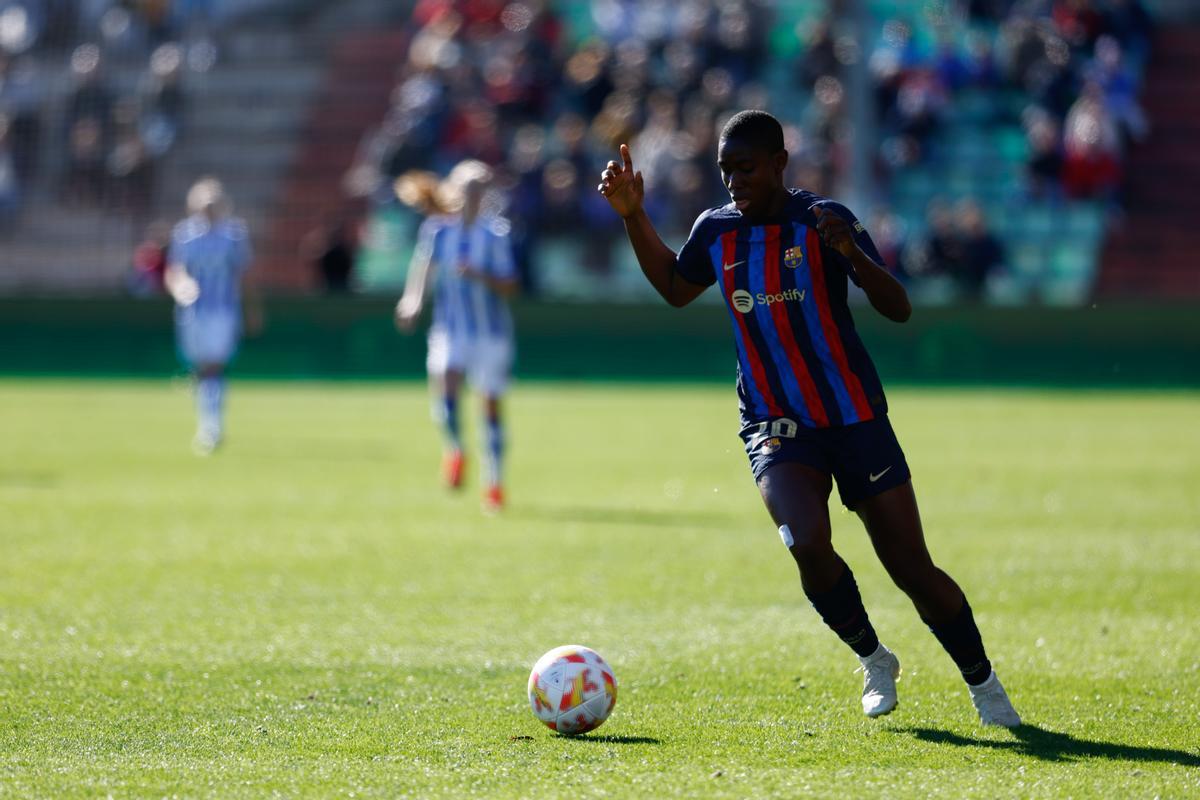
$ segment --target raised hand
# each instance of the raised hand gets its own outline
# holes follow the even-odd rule
[[[412,297],[407,294],[398,301],[394,314],[395,322],[397,329],[404,333],[408,333],[413,330],[421,313],[423,304],[420,297]]]
[[[626,144],[620,145],[621,165],[614,161],[609,161],[601,177],[601,182],[597,187],[599,192],[606,197],[613,209],[623,218],[629,217],[641,209],[644,198],[644,186],[642,174],[634,171],[630,150]]]
[[[846,220],[837,214],[825,211],[821,206],[815,204],[812,208],[818,220],[817,229],[824,244],[834,249],[849,259],[858,248],[849,225]]]
[[[164,285],[167,291],[179,306],[186,307],[193,305],[199,299],[200,291],[199,284],[181,267],[172,265],[166,271],[164,278]]]

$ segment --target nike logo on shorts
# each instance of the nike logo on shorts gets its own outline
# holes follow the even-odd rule
[[[869,474],[869,481],[872,483],[876,482],[886,474],[892,467],[891,465],[880,472],[876,473]]]

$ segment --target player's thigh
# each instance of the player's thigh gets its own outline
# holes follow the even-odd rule
[[[476,391],[488,398],[498,398],[507,390],[511,374],[514,350],[511,340],[501,338],[489,339],[485,338],[477,341],[470,356],[468,377]]]
[[[464,372],[470,353],[470,342],[463,337],[454,335],[441,328],[434,328],[428,333],[426,366],[427,372],[432,378],[444,383],[447,375]]]
[[[873,546],[882,563],[894,575],[931,569],[933,564],[925,541],[917,503],[911,479],[902,484],[860,501],[855,508],[867,531]]]
[[[797,461],[782,461],[774,464],[765,469],[757,479],[758,488],[768,511],[780,532],[786,546],[795,554],[814,550],[821,551],[831,548],[831,527],[828,506],[828,501],[832,488],[832,480],[829,474]]]
[[[186,361],[194,368],[200,365],[204,365],[211,370],[214,366],[226,364],[232,357],[236,349],[239,335],[239,325],[236,315],[219,313],[203,314],[192,314],[184,313],[177,321],[177,335],[180,352]]]

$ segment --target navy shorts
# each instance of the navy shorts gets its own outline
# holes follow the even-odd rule
[[[756,482],[771,467],[780,463],[800,463],[832,476],[836,482],[842,503],[852,510],[860,501],[906,483],[912,475],[887,415],[842,427],[809,428],[786,418],[748,424],[740,431]]]

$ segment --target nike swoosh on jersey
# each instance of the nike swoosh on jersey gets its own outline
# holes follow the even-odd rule
[[[723,268],[727,271],[733,269],[742,264],[746,263],[744,260],[740,261],[730,264],[723,264]]]
[[[876,474],[869,474],[869,481],[872,483],[876,482],[886,474],[892,467],[891,465],[880,472]]]

